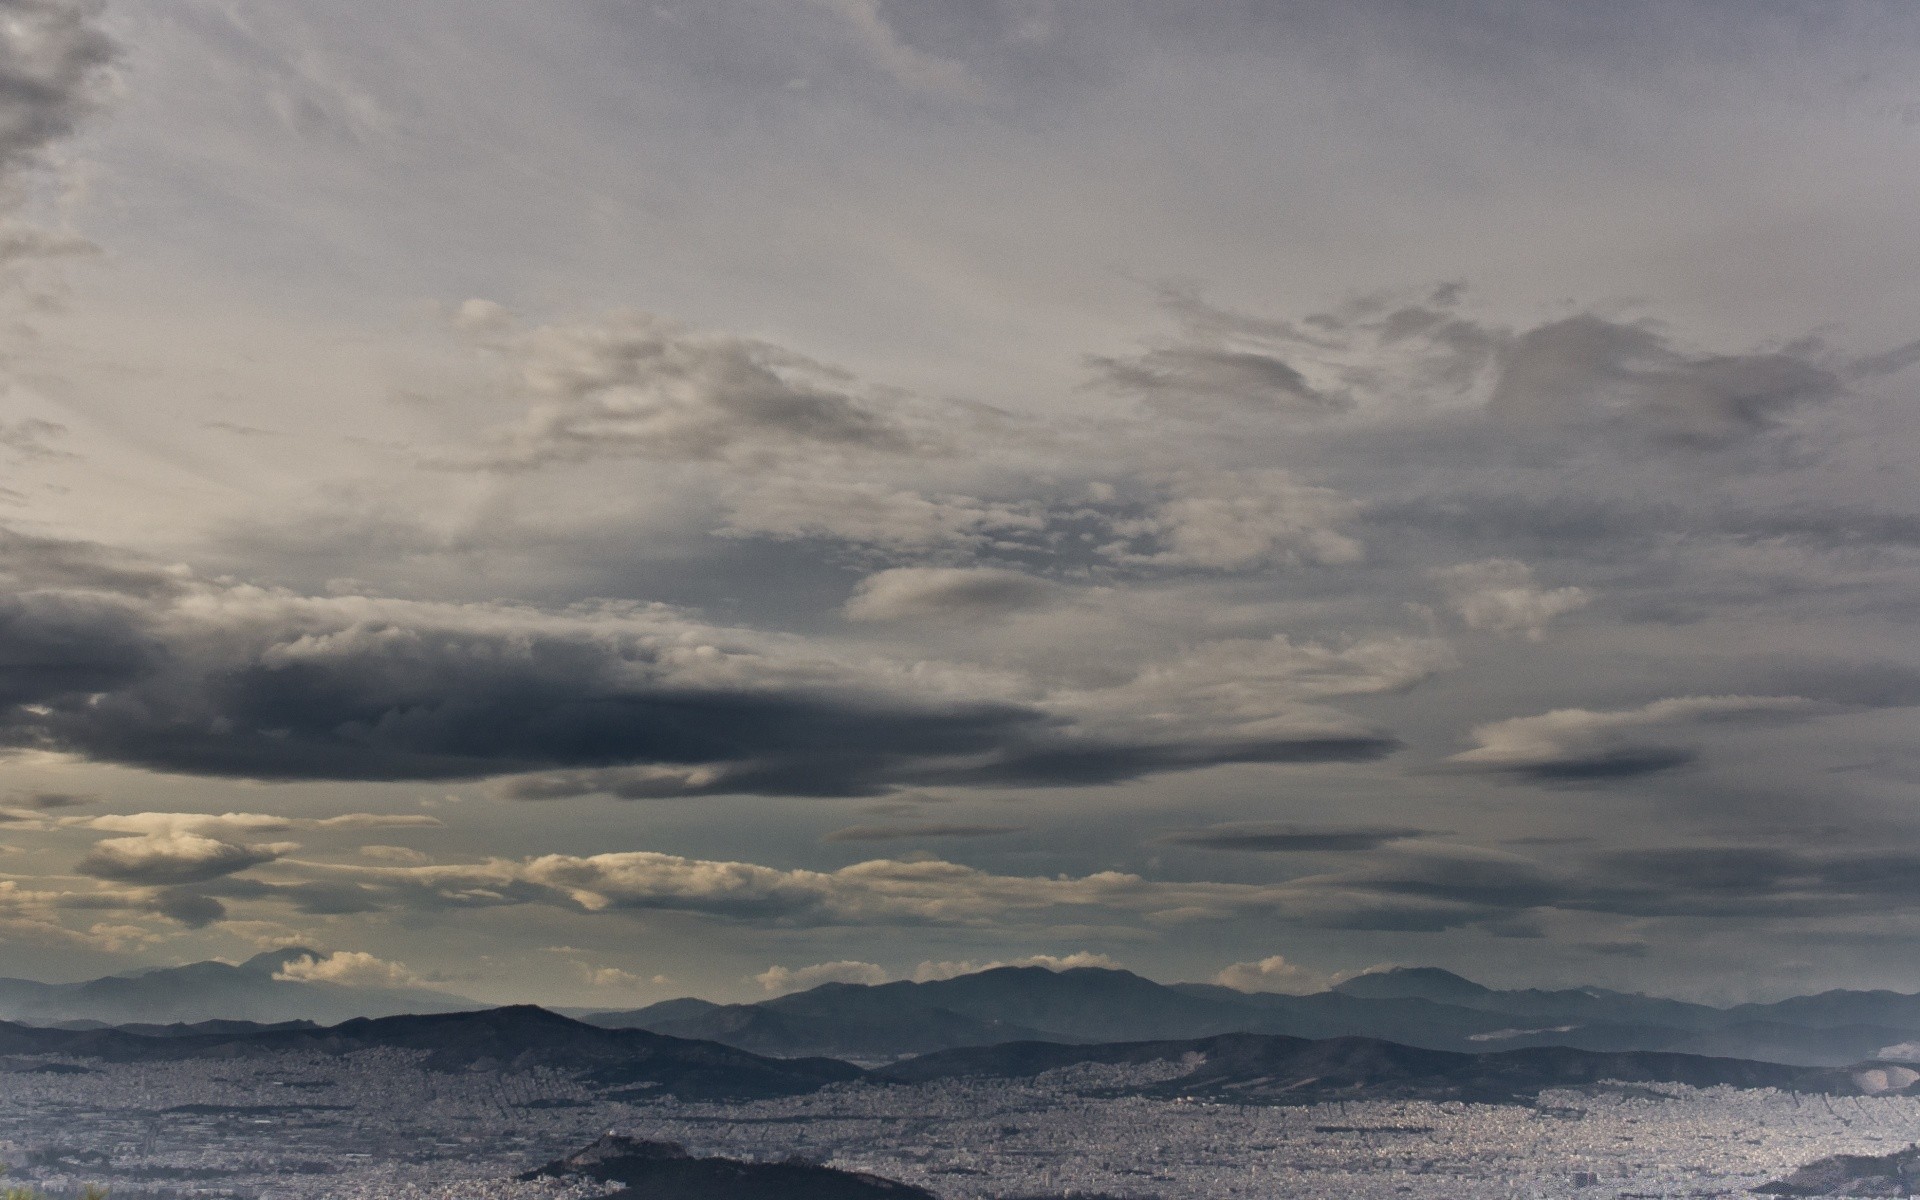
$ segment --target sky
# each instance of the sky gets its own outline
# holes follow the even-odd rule
[[[1920,639],[1920,222],[1920,11],[1905,3],[1474,0],[1316,4],[1139,0],[563,0],[0,0],[0,974],[55,980],[311,945],[324,978],[431,987],[481,999],[622,1008],[687,994],[745,1001],[832,979],[937,978],[997,962],[1120,965],[1154,978],[1299,992],[1383,963],[1440,965],[1499,986],[1594,984],[1727,1002],[1842,986],[1920,990]]]

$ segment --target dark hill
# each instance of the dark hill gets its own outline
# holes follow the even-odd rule
[[[1908,1197],[1920,1191],[1920,1145],[1885,1156],[1839,1155],[1812,1161],[1785,1178],[1753,1189],[1756,1194],[1789,1196]]]
[[[1093,1046],[1068,1046],[1027,1043],[979,1049],[956,1049],[898,1063],[874,1073],[877,1078],[909,1082],[968,1076],[1022,1077],[1077,1063],[1141,1063],[1195,1058],[1197,1064],[1178,1078],[1139,1089],[1147,1095],[1261,1103],[1309,1103],[1352,1098],[1509,1103],[1531,1101],[1542,1089],[1583,1086],[1607,1081],[1770,1088],[1833,1094],[1862,1094],[1875,1090],[1847,1071],[1658,1052],[1595,1052],[1562,1047],[1544,1047],[1476,1054],[1431,1050],[1364,1038],[1339,1038],[1315,1041],[1277,1036],[1238,1034],[1203,1039]]]
[[[343,1055],[376,1047],[423,1051],[427,1067],[438,1070],[547,1068],[571,1072],[601,1085],[653,1089],[687,1098],[742,1098],[803,1094],[830,1083],[860,1078],[861,1071],[849,1064],[823,1059],[770,1059],[716,1043],[685,1040],[638,1030],[610,1030],[580,1023],[534,1006],[514,1006],[473,1012],[357,1019],[326,1028],[291,1028],[150,1038],[118,1029],[76,1031],[35,1028],[0,1022],[0,1054],[57,1054],[118,1062],[176,1060],[292,1052]]]
[[[754,1200],[937,1200],[933,1193],[906,1184],[863,1173],[848,1172],[804,1161],[757,1163],[717,1157],[697,1159],[676,1143],[636,1140],[609,1134],[578,1152],[518,1177],[524,1181],[544,1178],[581,1179],[620,1183],[625,1187],[602,1200]]]
[[[1444,969],[1427,967],[1423,968],[1393,968],[1361,974],[1336,985],[1331,990],[1343,995],[1377,999],[1396,999],[1417,998],[1441,1003],[1471,1005],[1493,994],[1493,990]]]

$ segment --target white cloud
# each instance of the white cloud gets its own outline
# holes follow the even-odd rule
[[[1043,606],[1062,591],[1058,586],[1020,571],[975,567],[971,568],[895,568],[863,578],[842,610],[849,618],[861,621],[956,620],[987,620],[1010,612]]]
[[[431,861],[429,856],[413,848],[392,845],[377,844],[364,845],[359,848],[361,855],[374,860],[409,865],[424,865]]]
[[[240,844],[192,833],[165,832],[148,835],[106,839],[96,843],[74,868],[81,873],[108,880],[143,885],[167,885],[203,882],[269,863],[298,847],[294,843]]]
[[[1002,875],[939,859],[874,859],[829,871],[777,868],[755,863],[703,860],[647,851],[626,851],[587,856],[551,855],[467,864],[392,867],[290,860],[280,867],[316,880],[350,882],[382,906],[421,909],[548,905],[585,913],[669,911],[775,926],[900,924],[990,928],[1016,922],[1045,924],[1075,913],[1121,915],[1165,924],[1283,910],[1303,895],[1282,885],[1150,880],[1128,872],[1106,871],[1080,876]],[[1040,956],[1027,961],[1040,965],[1069,961]]]
[[[1112,522],[1116,539],[1101,550],[1117,562],[1158,567],[1239,570],[1279,565],[1355,563],[1364,557],[1364,545],[1336,527],[1355,516],[1357,509],[1351,500],[1332,489],[1304,483],[1287,470],[1193,472],[1173,477],[1166,485],[1166,493],[1145,516]]]
[[[1522,635],[1531,640],[1542,640],[1547,623],[1555,617],[1583,608],[1592,601],[1586,589],[1570,586],[1548,589],[1537,586],[1530,566],[1514,559],[1492,558],[1438,569],[1432,572],[1451,608],[1468,628],[1506,635]]]
[[[1007,960],[976,961],[924,961],[916,966],[911,976],[915,981],[924,982],[951,978],[1003,967],[1044,967],[1055,972],[1081,968],[1119,970],[1124,969],[1120,963],[1106,954],[1087,951],[1078,951],[1062,956],[1040,954]]]
[[[337,951],[318,958],[307,956],[290,961],[273,977],[277,980],[310,983],[325,983],[351,987],[405,988],[420,986],[425,982],[403,963],[381,959],[363,951]]]
[[[1327,986],[1328,978],[1322,973],[1306,968],[1278,954],[1255,961],[1237,962],[1221,970],[1214,978],[1215,983],[1244,992],[1276,992],[1290,994],[1305,994],[1322,990]]]
[[[804,990],[831,982],[866,984],[878,984],[888,981],[888,973],[877,964],[848,960],[841,960],[794,968],[774,965],[753,978],[769,993],[782,994]]]
[[[710,460],[745,451],[782,452],[835,446],[887,452],[907,449],[912,441],[902,426],[851,391],[847,373],[764,342],[738,336],[697,331],[650,313],[617,310],[595,323],[545,326],[520,335],[506,334],[501,343],[530,405],[520,422],[494,431],[484,448],[444,457],[443,465],[515,470],[619,457]],[[470,301],[461,308],[462,324],[482,332],[499,328],[503,311]]]
[[[1713,723],[1786,719],[1820,713],[1827,707],[1802,697],[1729,695],[1680,697],[1658,700],[1635,709],[1606,711],[1570,708],[1478,725],[1471,731],[1475,746],[1446,760],[1464,768],[1569,778],[1640,774],[1681,765],[1695,757],[1690,747],[1670,741],[1673,736]]]
[[[443,823],[437,818],[420,814],[386,814],[352,813],[326,818],[309,818],[237,812],[219,814],[180,812],[142,812],[131,814],[62,819],[61,824],[98,830],[160,836],[185,833],[212,835],[234,835],[291,830],[319,830],[382,828],[439,828]]]

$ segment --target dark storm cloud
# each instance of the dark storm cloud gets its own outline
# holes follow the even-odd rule
[[[1904,850],[1821,850],[1739,845],[1703,845],[1612,851],[1552,864],[1458,846],[1393,852],[1348,871],[1298,880],[1288,885],[1295,914],[1315,924],[1341,928],[1443,929],[1469,924],[1491,927],[1553,910],[1637,918],[1792,919],[1920,911],[1920,854]]]
[[[149,903],[150,910],[190,928],[202,928],[224,919],[227,914],[226,906],[213,897],[187,888],[168,888],[155,895]]]
[[[80,697],[126,687],[158,667],[158,648],[144,629],[145,617],[137,606],[117,597],[29,595],[0,595],[0,706],[19,706],[78,701]],[[12,723],[0,717],[0,726]]]
[[[1156,839],[1158,843],[1204,849],[1270,853],[1355,852],[1372,850],[1391,842],[1428,837],[1431,831],[1408,827],[1362,826],[1338,827],[1311,827],[1247,822],[1219,825],[1199,829],[1171,832]]]
[[[1920,854],[1907,850],[1810,850],[1759,846],[1713,845],[1622,851],[1595,857],[1582,893],[1570,897],[1568,905],[1634,915],[1797,918],[1920,909]]]
[[[521,782],[515,794],[531,797],[601,791],[630,796],[744,793],[865,796],[912,783],[1069,784],[1112,781],[1227,762],[1351,761],[1379,757],[1396,744],[1381,735],[1304,733],[1146,742],[1108,735],[1022,703],[908,695],[897,681],[797,651],[790,642],[700,625],[670,610],[609,607],[553,613],[494,606],[427,605],[352,597],[315,599],[252,588],[200,583],[187,593],[143,600],[108,591],[42,587],[0,602],[0,742],[169,772],[265,779],[434,779],[560,771]],[[28,546],[31,563],[45,559],[44,547]]]

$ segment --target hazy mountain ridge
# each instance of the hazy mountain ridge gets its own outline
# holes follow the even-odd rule
[[[949,1050],[900,1062],[874,1072],[874,1078],[905,1083],[972,1077],[1021,1078],[1087,1062],[1109,1065],[1188,1061],[1192,1069],[1175,1078],[1127,1090],[1158,1098],[1190,1098],[1229,1102],[1305,1104],[1348,1099],[1530,1103],[1542,1090],[1612,1083],[1674,1083],[1697,1087],[1767,1088],[1834,1095],[1881,1095],[1913,1089],[1920,1073],[1909,1071],[1889,1077],[1886,1067],[1822,1068],[1658,1052],[1597,1052],[1565,1047],[1543,1047],[1476,1054],[1424,1049],[1364,1037],[1311,1040],[1259,1034],[1234,1034],[1211,1038],[1094,1046],[1029,1043]]]
[[[875,1064],[955,1048],[1027,1041],[1081,1044],[1164,1041],[1253,1033],[1309,1039],[1366,1037],[1427,1049],[1478,1052],[1557,1045],[1602,1052],[1648,1051],[1749,1059],[1807,1066],[1843,1066],[1920,1039],[1920,994],[1843,990],[1726,1008],[1596,988],[1498,990],[1436,968],[1401,968],[1367,973],[1315,994],[1248,993],[1213,984],[1161,984],[1123,970],[1087,967],[1058,971],[1038,966],[997,968],[942,980],[871,985],[833,983],[755,1003],[725,1004],[685,997],[626,1012],[575,1011],[582,1022],[605,1029],[634,1029],[781,1058],[826,1057]],[[67,984],[0,979],[0,1019],[80,1031],[115,1027],[150,1038],[305,1031],[361,1017],[479,1010],[481,1003],[425,989],[363,987],[279,978],[288,962],[318,953],[292,946],[236,964],[205,962]]]
[[[339,1057],[377,1048],[417,1051],[424,1069],[446,1072],[552,1070],[573,1076],[615,1098],[672,1095],[684,1100],[728,1100],[803,1095],[840,1083],[913,1084],[975,1076],[1020,1078],[1079,1064],[1179,1063],[1183,1073],[1115,1087],[1122,1093],[1236,1103],[1289,1104],[1338,1099],[1407,1099],[1526,1103],[1545,1088],[1590,1086],[1604,1081],[1765,1088],[1837,1095],[1920,1093],[1920,1069],[1871,1061],[1839,1069],[1658,1052],[1604,1052],[1552,1046],[1465,1054],[1357,1037],[1315,1039],[1237,1032],[1203,1038],[1073,1044],[1032,1040],[943,1050],[871,1070],[830,1058],[769,1058],[711,1041],[694,1041],[642,1030],[600,1028],[529,1005],[472,1012],[356,1019],[325,1028],[288,1027],[201,1033],[139,1034],[125,1029],[63,1030],[0,1022],[0,1071],[87,1070],[86,1061],[112,1064],[206,1059],[224,1062],[285,1053]]]
[[[717,1043],[676,1038],[635,1029],[616,1030],[587,1025],[534,1006],[515,1006],[470,1012],[355,1019],[332,1026],[163,1036],[144,1035],[123,1029],[67,1030],[0,1022],[0,1056],[48,1055],[113,1062],[170,1061],[299,1052],[336,1056],[376,1048],[423,1051],[427,1067],[444,1071],[552,1069],[571,1072],[601,1086],[653,1090],[690,1099],[734,1099],[809,1093],[827,1084],[861,1078],[859,1067],[828,1059],[770,1059]]]
[[[1920,1038],[1920,997],[1890,992],[1834,991],[1767,1004],[1744,1004],[1726,1008],[1596,988],[1496,990],[1433,967],[1370,972],[1317,994],[1246,993],[1212,984],[1159,984],[1125,971],[1097,968],[1004,967],[945,980],[868,985],[835,983],[753,1004],[722,1005],[678,999],[635,1011],[587,1013],[587,1022],[713,1040],[769,1055],[810,1054],[878,1061],[945,1049],[1021,1040],[1079,1043],[1188,1039],[1243,1032],[1307,1038],[1368,1037],[1433,1049],[1471,1052],[1555,1045],[1602,1051],[1654,1051],[1756,1059],[1808,1066],[1838,1066],[1875,1057],[1882,1049]]]
[[[208,961],[63,984],[0,977],[0,1019],[45,1024],[94,1020],[109,1025],[198,1023],[216,1019],[270,1024],[301,1020],[334,1023],[355,1017],[469,1010],[485,1006],[467,998],[422,988],[386,988],[278,978],[289,963],[302,958],[322,959],[325,955],[299,946],[261,953],[238,965]]]

